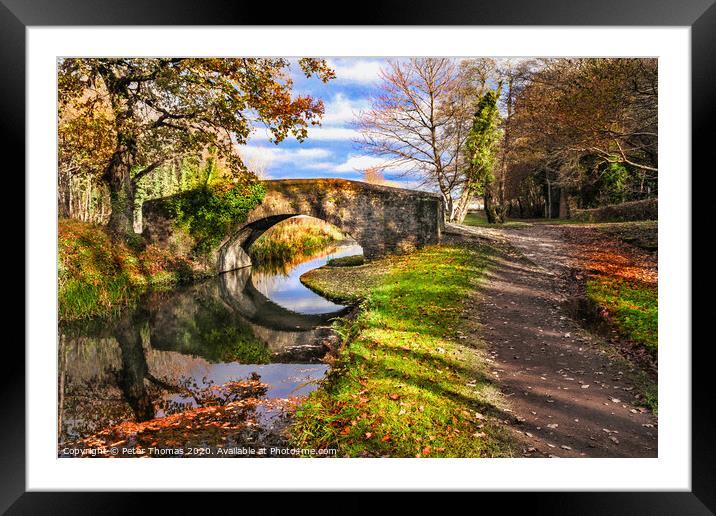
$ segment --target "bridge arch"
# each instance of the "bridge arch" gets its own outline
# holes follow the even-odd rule
[[[266,195],[260,204],[248,214],[246,221],[237,224],[222,242],[215,251],[216,271],[220,273],[251,265],[248,250],[252,243],[271,227],[285,219],[300,215],[311,216],[328,222],[354,238],[361,246],[367,259],[374,259],[390,253],[397,253],[439,242],[443,228],[443,215],[441,198],[435,194],[341,179],[264,180]],[[161,240],[167,224],[148,201],[143,208],[144,233],[153,241]]]

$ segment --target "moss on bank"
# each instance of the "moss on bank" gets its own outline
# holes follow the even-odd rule
[[[345,304],[353,304],[362,301],[370,294],[371,290],[379,286],[382,281],[382,277],[391,271],[395,263],[396,257],[390,257],[385,259],[358,266],[349,267],[329,265],[306,272],[299,278],[302,283],[318,294],[334,302]]]
[[[320,388],[298,409],[292,431],[292,443],[301,447],[338,448],[338,456],[445,457],[477,457],[510,455],[508,440],[494,418],[500,414],[498,391],[488,378],[482,343],[470,332],[463,333],[465,303],[483,277],[489,248],[475,245],[441,245],[426,248],[408,255],[390,257],[364,266],[319,269],[303,276],[304,283],[334,299],[363,299],[357,320],[337,324],[346,339],[340,356]]]
[[[58,310],[60,320],[69,321],[98,316],[108,316],[131,303],[150,288],[163,289],[194,278],[201,275],[201,271],[195,269],[191,262],[152,245],[145,245],[140,241],[134,246],[124,243],[113,243],[103,226],[69,219],[60,219],[58,226]]]

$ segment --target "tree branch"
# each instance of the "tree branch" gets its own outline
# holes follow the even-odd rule
[[[138,172],[132,179],[132,183],[135,185],[144,177],[163,164],[167,159],[166,157],[156,161],[150,165]]]

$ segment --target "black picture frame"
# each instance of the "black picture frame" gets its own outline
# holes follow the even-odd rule
[[[24,170],[25,126],[25,31],[28,26],[97,25],[291,25],[295,24],[358,25],[516,25],[687,26],[691,28],[692,169],[697,170],[698,163],[706,164],[706,153],[716,136],[716,95],[716,5],[713,0],[684,0],[669,2],[665,0],[512,0],[500,2],[462,2],[458,0],[414,0],[409,3],[393,0],[376,5],[361,4],[350,17],[342,16],[341,21],[312,18],[298,21],[295,10],[268,3],[221,0],[205,0],[198,4],[189,0],[120,1],[113,0],[0,0],[0,125],[3,131],[3,155],[19,157],[15,170]],[[713,514],[716,510],[716,448],[711,432],[714,410],[708,385],[710,364],[708,356],[709,339],[692,346],[692,488],[690,492],[491,493],[479,494],[481,508],[488,502],[507,503],[511,512],[523,505],[532,513],[583,514]],[[170,505],[183,506],[182,514],[188,510],[189,493],[145,493],[25,492],[25,354],[16,348],[17,356],[4,356],[7,364],[2,379],[5,404],[0,432],[0,510],[13,514],[130,514],[135,508],[171,511]],[[372,506],[360,493],[322,495],[315,503],[329,507],[341,504],[341,512],[370,511]],[[306,17],[335,11],[335,4],[310,3]],[[421,504],[424,497],[417,495],[411,498],[413,504]],[[17,187],[24,191],[24,180]]]

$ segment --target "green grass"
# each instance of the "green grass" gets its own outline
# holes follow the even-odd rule
[[[657,287],[634,281],[629,282],[614,278],[597,277],[589,280],[587,284],[587,295],[593,300],[606,309],[610,318],[625,337],[645,347],[655,356],[658,348],[658,291]]]
[[[532,225],[582,225],[592,227],[647,250],[655,250],[657,246],[657,221],[606,222],[591,222],[574,219],[547,218],[527,219],[508,219],[502,224],[489,224],[483,212],[473,212],[466,215],[463,224],[468,226],[489,227],[497,228],[498,227],[515,229],[522,228]]]
[[[336,267],[327,265],[323,267],[306,272],[299,278],[302,283],[320,295],[332,301],[344,304],[352,304],[357,303],[365,299],[373,289],[377,288],[384,280],[384,276],[391,272],[395,259],[388,258],[367,264],[348,267]]]
[[[359,316],[353,321],[343,321],[336,325],[345,340],[339,357],[321,387],[298,409],[291,433],[293,444],[303,447],[337,448],[339,456],[444,457],[478,457],[511,455],[508,441],[494,418],[500,414],[498,389],[488,380],[482,344],[465,326],[465,319],[460,317],[468,299],[484,276],[488,247],[473,245],[440,245],[426,248],[407,255],[389,257],[366,266],[318,269],[306,282],[338,297],[364,298]],[[350,293],[344,294],[348,282]]]

